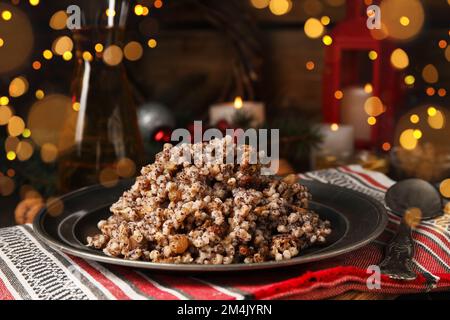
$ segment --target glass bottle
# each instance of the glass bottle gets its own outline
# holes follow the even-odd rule
[[[118,178],[135,174],[134,169],[140,167],[143,156],[143,145],[138,126],[136,109],[130,84],[122,60],[122,50],[126,21],[131,2],[126,0],[85,0],[74,2],[81,8],[81,27],[73,30],[76,64],[71,87],[73,118],[68,120],[73,140],[69,149],[60,155],[59,168],[59,186],[62,193],[90,185],[99,183],[112,186]],[[122,167],[118,171],[118,165]]]

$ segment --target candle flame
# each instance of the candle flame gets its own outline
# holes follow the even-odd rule
[[[243,106],[243,102],[241,97],[239,96],[237,96],[234,101],[234,108],[237,109],[241,109]]]
[[[331,123],[330,129],[333,131],[337,131],[339,129],[339,125],[337,123],[333,123],[332,125]]]

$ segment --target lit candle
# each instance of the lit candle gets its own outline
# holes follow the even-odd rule
[[[324,124],[320,126],[319,131],[323,139],[321,144],[312,152],[311,157],[313,167],[317,167],[317,162],[321,159],[325,159],[329,162],[334,162],[338,164],[343,164],[350,159],[354,151],[354,130],[352,126],[339,124],[333,123],[335,124]]]
[[[258,126],[263,124],[265,120],[265,109],[264,104],[260,102],[248,101],[244,101],[239,96],[235,98],[234,102],[230,102],[217,104],[211,106],[209,110],[209,120],[211,125],[216,125],[219,121],[224,120],[231,124],[236,116],[238,112],[243,112],[244,114],[252,119],[251,126]]]

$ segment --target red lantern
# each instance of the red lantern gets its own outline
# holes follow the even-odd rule
[[[393,50],[392,45],[387,41],[376,40],[367,26],[367,19],[366,8],[362,0],[347,0],[347,17],[335,26],[330,34],[332,38],[332,44],[326,47],[325,54],[323,89],[323,105],[324,123],[340,123],[341,118],[340,111],[340,97],[334,94],[346,86],[360,84],[359,79],[363,68],[358,63],[356,56],[362,52],[376,51],[377,57],[372,61],[370,82],[373,88],[372,95],[380,98],[386,107],[385,112],[377,118],[377,124],[371,127],[371,138],[366,141],[356,140],[356,147],[380,146],[384,141],[391,141],[394,124],[394,108],[400,98],[401,89],[399,75],[390,65],[390,56]]]

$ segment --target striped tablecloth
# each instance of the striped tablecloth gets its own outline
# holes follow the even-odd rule
[[[450,289],[450,215],[446,215],[438,219],[424,222],[414,231],[415,249],[414,265],[419,275],[418,279],[412,282],[393,281],[382,275],[380,289],[370,289],[366,286],[369,275],[366,268],[381,261],[385,244],[392,236],[399,223],[399,219],[390,213],[388,228],[376,241],[354,252],[329,260],[280,270],[214,275],[198,275],[198,276],[151,272],[101,264],[93,261],[88,261],[52,250],[38,239],[29,225],[0,229],[0,299],[259,299],[295,298],[308,299],[328,298],[350,290],[398,294]],[[385,190],[394,182],[382,174],[364,170],[359,166],[349,166],[340,168],[313,172],[301,175],[302,179],[313,179],[346,187],[365,193],[383,203]]]

